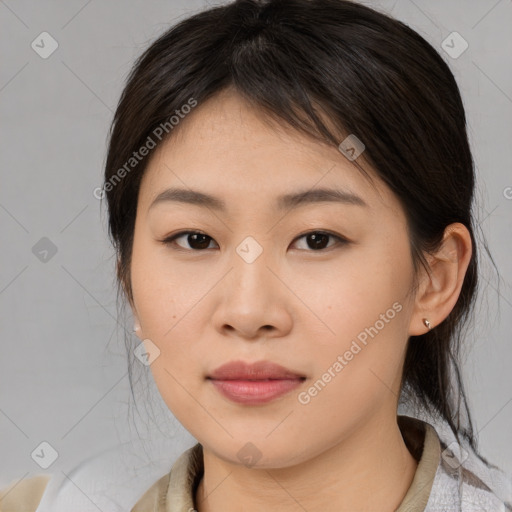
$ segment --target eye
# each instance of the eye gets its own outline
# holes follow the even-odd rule
[[[296,240],[300,240],[304,238],[307,246],[315,252],[318,252],[327,248],[331,248],[335,243],[328,246],[329,238],[333,239],[339,243],[337,244],[345,244],[349,243],[348,240],[338,235],[329,232],[323,231],[310,231],[296,238]]]
[[[177,245],[180,249],[198,251],[209,249],[210,242],[214,239],[204,233],[197,231],[182,231],[161,241],[165,245]],[[330,248],[337,243],[329,244],[329,239],[333,240],[339,244],[346,244],[350,243],[347,239],[339,235],[325,231],[310,231],[297,237],[294,241],[305,239],[307,247],[313,251],[317,252]],[[176,241],[184,239],[188,247],[185,247]],[[309,250],[302,248],[301,250]]]
[[[197,251],[207,249],[210,241],[213,241],[213,239],[204,233],[196,231],[183,231],[161,241],[166,245],[171,245],[175,244],[182,249],[187,250],[192,249]],[[183,238],[189,245],[189,247],[184,247],[177,243],[176,241]]]

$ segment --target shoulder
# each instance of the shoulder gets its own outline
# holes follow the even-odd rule
[[[141,512],[159,510],[160,505],[166,498],[170,478],[170,474],[166,474],[155,482],[144,494],[137,502],[130,512]]]
[[[511,504],[501,498],[478,477],[473,473],[462,465],[458,469],[448,468],[442,462],[439,468],[434,487],[432,491],[426,511],[448,510],[455,505],[463,512],[480,512],[484,511],[503,512],[508,512],[512,511]]]
[[[483,511],[504,512],[512,512],[511,494],[512,482],[506,474],[477,456],[466,443],[462,446],[455,442],[448,444],[441,439],[440,444],[442,452],[430,498],[426,511],[447,510],[449,506],[456,505],[457,509],[463,512],[479,512]]]
[[[31,472],[27,478],[21,479],[0,481],[0,512],[34,512],[38,511],[65,512],[74,512],[91,510],[91,504],[95,503],[94,510],[100,509],[106,512],[121,511],[128,512],[147,489],[165,474],[168,474],[173,463],[183,450],[183,446],[178,444],[175,438],[155,437],[149,440],[137,438],[99,450],[84,459],[80,459],[65,466],[60,466],[52,472],[35,476],[37,472]],[[144,507],[141,512],[148,512],[152,508]]]
[[[167,510],[195,510],[194,501],[194,497],[195,491],[204,471],[202,448],[201,443],[197,443],[185,451],[177,458],[169,472],[158,479],[143,495],[131,510],[131,512],[146,512],[150,510],[160,512]]]
[[[40,502],[51,476],[46,474],[43,474],[32,477],[23,479],[18,481],[14,481],[4,488],[0,489],[0,512],[32,512],[36,510]]]
[[[399,424],[406,443],[413,456],[419,461],[414,479],[403,503],[404,510],[410,510],[411,503],[424,512],[436,512],[452,510],[463,512],[512,512],[512,480],[502,471],[479,458],[467,443],[462,445],[454,441],[442,426],[410,417],[399,416]]]

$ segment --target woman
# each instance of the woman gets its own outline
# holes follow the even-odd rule
[[[158,39],[137,61],[122,95],[112,126],[103,191],[108,201],[110,234],[117,252],[119,284],[131,307],[140,343],[134,354],[148,364],[165,404],[198,442],[178,459],[171,470],[144,492],[131,511],[304,510],[364,511],[511,510],[511,504],[479,472],[483,464],[493,476],[500,473],[479,456],[457,363],[462,328],[471,318],[477,282],[477,259],[472,208],[475,180],[462,103],[454,77],[441,57],[423,38],[402,23],[362,5],[342,0],[246,0],[208,9],[179,23]],[[37,502],[45,486],[36,479],[23,491]],[[449,445],[433,425],[448,424],[455,440]],[[415,416],[396,413],[401,403],[415,406]]]

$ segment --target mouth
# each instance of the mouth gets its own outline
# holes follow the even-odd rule
[[[261,404],[269,402],[290,392],[302,384],[306,379],[305,375],[268,361],[260,361],[252,364],[248,364],[241,361],[233,361],[218,368],[206,377],[223,396],[234,402],[244,404]]]

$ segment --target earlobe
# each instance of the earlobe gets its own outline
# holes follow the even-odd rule
[[[134,322],[133,331],[136,336],[141,340],[145,339],[144,338],[141,327],[140,323],[136,316],[134,316]]]
[[[433,328],[430,322],[427,318],[424,318],[423,321],[424,325],[426,326],[428,330],[431,330]]]
[[[409,336],[416,336],[424,334],[445,320],[457,302],[468,266],[471,259],[472,249],[471,237],[467,228],[462,223],[453,223],[446,228],[441,246],[435,253],[427,256],[429,271],[424,273],[416,296],[414,311],[412,315],[409,330]],[[425,320],[430,324],[429,328]]]

